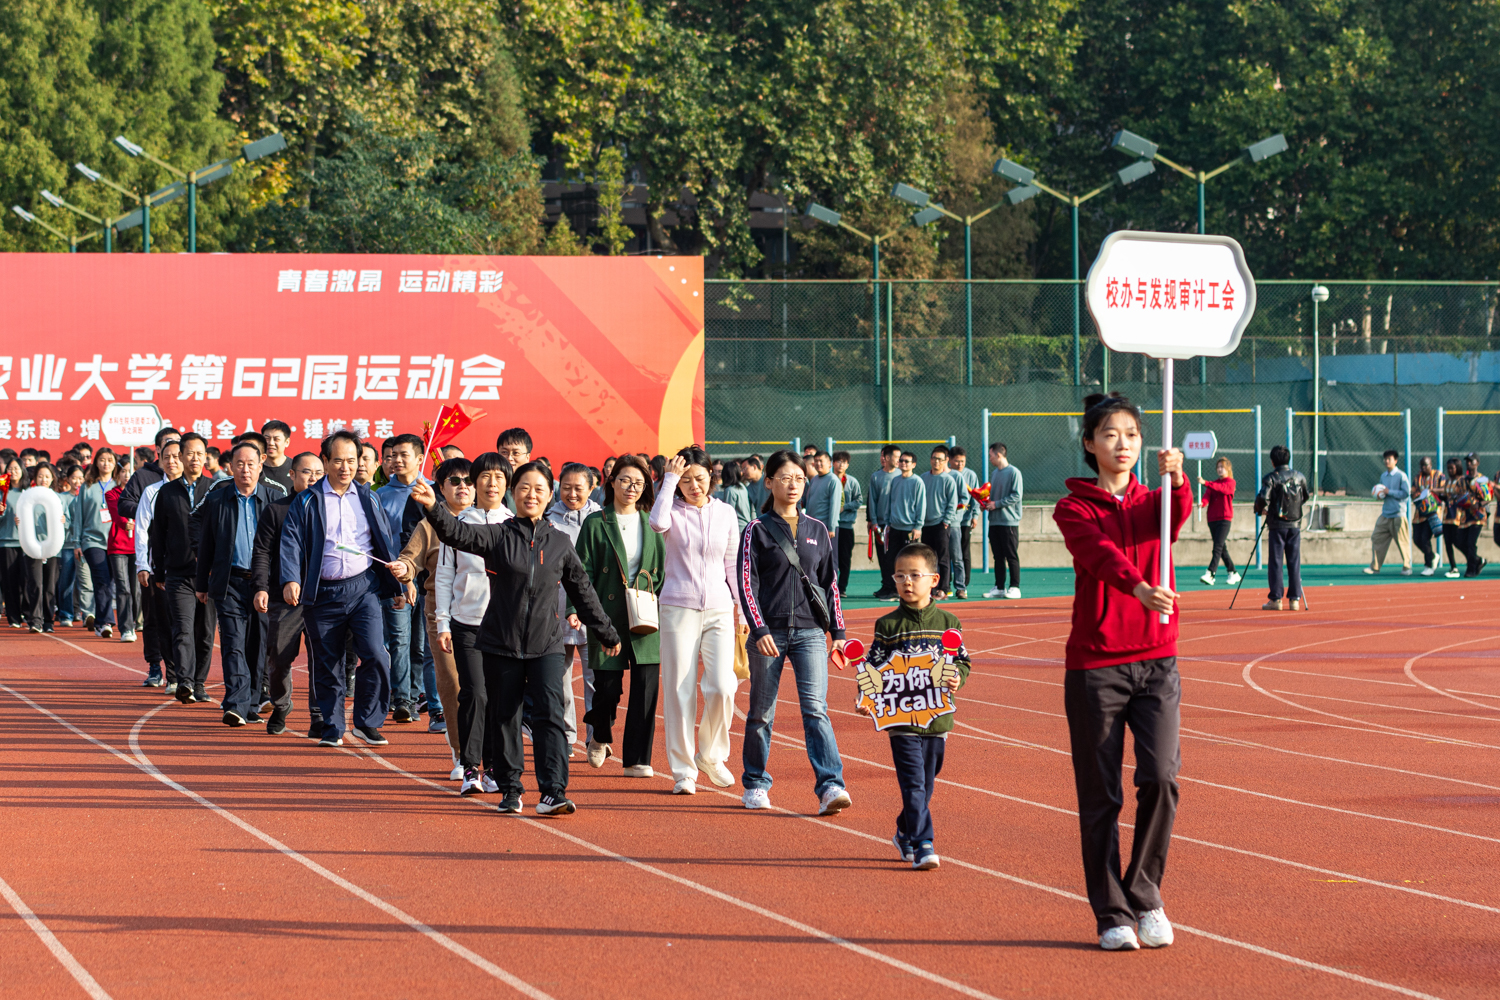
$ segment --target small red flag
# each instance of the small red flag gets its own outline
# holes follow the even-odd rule
[[[442,461],[436,450],[447,444],[451,443],[460,433],[474,422],[484,418],[488,414],[476,407],[459,404],[452,404],[441,409],[435,426],[424,424],[424,451],[432,459],[434,467]]]

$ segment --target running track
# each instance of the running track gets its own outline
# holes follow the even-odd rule
[[[1060,680],[1067,599],[956,604],[974,660],[934,810],[942,869],[920,874],[895,861],[889,838],[898,804],[885,741],[851,711],[853,680],[832,678],[829,695],[854,808],[834,820],[818,820],[789,674],[772,759],[774,813],[749,814],[704,780],[695,798],[669,796],[670,779],[633,780],[574,761],[572,818],[499,817],[489,796],[464,801],[452,794],[445,744],[416,727],[386,726],[393,743],[379,754],[311,745],[300,708],[285,736],[222,728],[215,706],[184,707],[141,685],[140,650],[69,629],[55,636],[0,634],[0,751],[5,807],[0,816],[0,953],[7,997],[367,996],[372,997],[947,997],[1500,997],[1500,585],[1319,588],[1305,614],[1226,610],[1224,593],[1190,593],[1183,613],[1184,747],[1181,811],[1164,891],[1178,942],[1162,952],[1100,953],[1082,887]],[[852,613],[854,634],[865,635],[878,611]]]

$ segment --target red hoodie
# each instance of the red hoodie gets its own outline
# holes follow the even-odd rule
[[[1055,506],[1054,518],[1074,559],[1076,578],[1071,632],[1067,642],[1065,664],[1068,669],[1091,669],[1136,661],[1176,656],[1178,616],[1175,612],[1164,626],[1157,613],[1148,611],[1132,593],[1138,583],[1156,581],[1160,549],[1160,490],[1149,490],[1132,476],[1122,501],[1098,487],[1096,479],[1070,478],[1065,482],[1071,492]],[[1185,475],[1182,486],[1173,490],[1172,540],[1176,540],[1192,509],[1194,497]]]
[[[1232,499],[1236,488],[1236,482],[1231,477],[1205,482],[1203,504],[1207,508],[1206,519],[1211,522],[1233,519]]]

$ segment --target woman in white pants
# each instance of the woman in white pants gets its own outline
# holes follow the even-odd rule
[[[661,670],[660,691],[668,759],[676,784],[674,792],[692,794],[700,768],[718,787],[730,787],[735,780],[725,764],[730,752],[729,731],[737,680],[734,674],[735,618],[739,602],[736,575],[739,521],[733,507],[710,496],[711,460],[701,448],[684,448],[669,461],[650,518],[651,528],[662,535],[665,545],[665,577],[660,597]],[[701,685],[704,705],[695,754],[693,724],[696,717],[697,666],[701,655],[703,666]]]

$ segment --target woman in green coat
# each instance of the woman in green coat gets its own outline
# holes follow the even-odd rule
[[[612,729],[623,686],[623,672],[630,671],[630,693],[626,713],[622,751],[625,777],[652,777],[651,762],[659,682],[660,640],[658,631],[631,633],[625,593],[627,579],[637,589],[659,594],[663,583],[664,548],[660,537],[648,525],[652,498],[650,469],[637,455],[621,455],[604,486],[604,509],[588,516],[581,526],[575,548],[604,609],[620,636],[629,638],[617,656],[605,656],[593,629],[589,629],[589,662],[595,675],[592,707],[583,720],[594,729],[587,750],[589,764],[598,769],[611,754]]]

